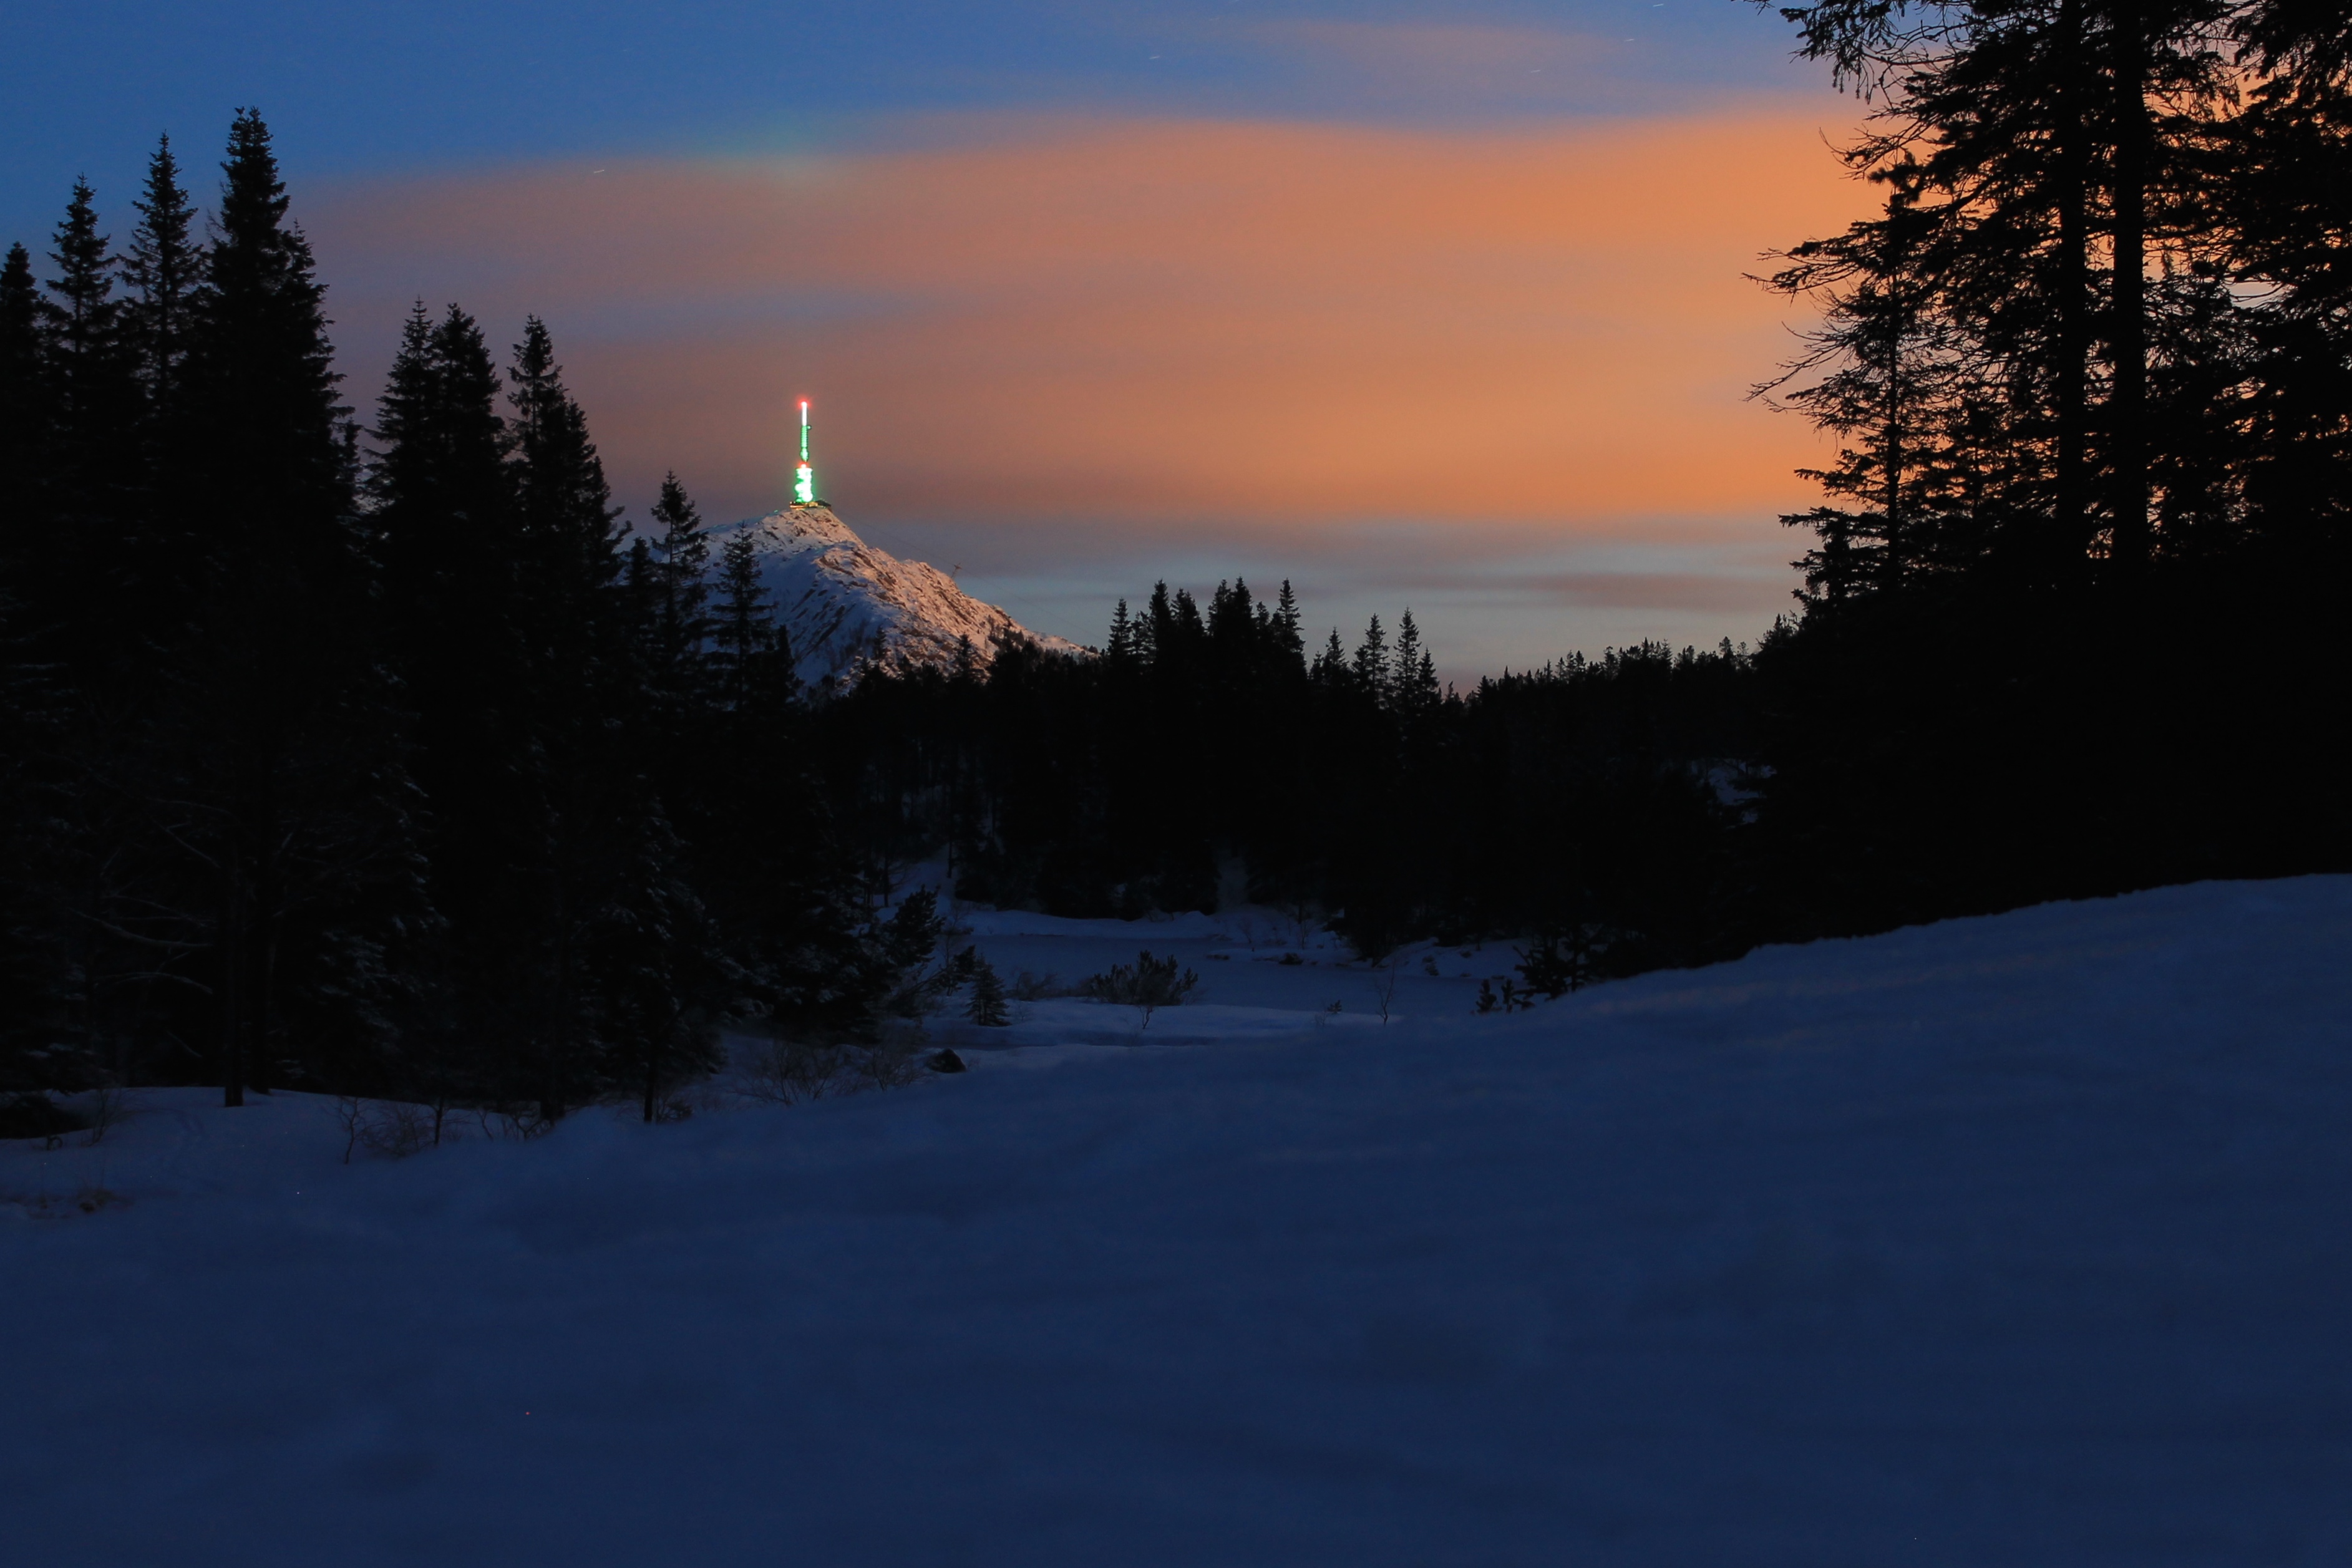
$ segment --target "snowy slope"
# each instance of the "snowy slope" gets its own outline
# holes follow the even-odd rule
[[[758,543],[764,585],[780,610],[791,637],[799,678],[814,691],[854,678],[864,667],[953,666],[961,639],[968,639],[982,666],[992,660],[999,642],[1028,642],[1065,653],[1082,651],[1066,640],[1030,632],[1003,610],[964,594],[950,577],[926,563],[902,560],[861,540],[825,506],[791,508],[709,530],[713,557],[731,535],[749,530]]]
[[[1214,921],[1135,927],[988,916],[971,936],[999,965],[1080,972],[1106,951],[1174,950],[1203,972],[1206,1006],[1160,1014],[1132,1046],[1057,1044],[1048,1002],[1016,1031],[1030,1042],[908,1091],[648,1127],[594,1113],[531,1145],[471,1142],[403,1162],[343,1165],[327,1106],[294,1095],[229,1113],[162,1092],[97,1149],[0,1145],[0,1189],[64,1193],[103,1180],[129,1205],[62,1218],[0,1218],[0,1342],[9,1353],[0,1498],[12,1557],[50,1564],[1112,1564],[2206,1565],[2352,1561],[2352,878],[2196,886],[1756,954],[1738,963],[1610,985],[1512,1019],[1472,1017],[1445,960],[1388,1027],[1362,1016],[1368,976],[1313,946],[1292,967]]]

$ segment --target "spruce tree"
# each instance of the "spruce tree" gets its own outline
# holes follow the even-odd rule
[[[662,531],[652,546],[657,587],[654,644],[657,680],[676,703],[692,702],[698,689],[702,647],[711,630],[707,613],[709,547],[698,509],[673,472],[666,474],[651,517]]]
[[[183,740],[190,767],[184,798],[197,810],[173,832],[201,857],[193,870],[209,883],[213,1025],[226,1103],[240,1104],[246,1084],[269,1088],[278,1059],[296,1046],[294,1007],[308,1009],[299,1048],[321,1051],[331,1035],[362,1049],[376,998],[335,994],[331,956],[383,937],[343,922],[381,917],[414,889],[403,779],[370,640],[371,584],[355,510],[350,443],[310,246],[293,225],[267,126],[248,109],[231,127],[215,241],[207,254],[204,305],[185,365],[195,426],[179,518],[195,570],[183,588],[193,634],[183,664],[191,690]]]
[[[991,964],[982,957],[975,966],[971,996],[968,1004],[967,1016],[977,1026],[987,1028],[1008,1027],[1012,1020],[1003,985]]]
[[[68,441],[96,439],[126,412],[118,395],[125,352],[122,302],[114,298],[115,263],[107,236],[99,233],[94,193],[85,181],[77,180],[65,215],[58,226],[50,258],[58,274],[47,281],[48,298],[41,308],[57,418]]]
[[[196,297],[203,259],[200,248],[190,237],[195,213],[180,183],[178,168],[166,135],[151,159],[143,193],[134,204],[141,216],[123,262],[123,276],[133,295],[129,310],[129,335],[152,409],[167,420],[174,417],[181,400],[183,372],[198,303]]]
[[[1274,620],[1281,650],[1295,663],[1303,659],[1305,646],[1301,632],[1301,612],[1288,579],[1281,582]]]
[[[611,825],[611,839],[621,862],[595,885],[595,901],[581,934],[583,982],[595,1040],[604,1055],[599,1076],[636,1092],[646,1123],[663,1118],[668,1090],[719,1065],[718,1024],[727,999],[725,976],[707,913],[683,873],[681,846],[654,800],[640,796],[628,818]]]
[[[1164,580],[1156,582],[1136,630],[1137,653],[1141,663],[1151,666],[1172,665],[1180,657],[1175,602]]]
[[[727,711],[742,715],[751,711],[760,666],[774,643],[772,607],[761,578],[757,541],[749,531],[738,531],[722,547],[712,632],[721,703]]]
[[[656,701],[632,628],[622,585],[619,516],[583,409],[569,393],[545,323],[531,316],[509,370],[513,476],[525,591],[520,600],[530,664],[527,678],[533,743],[542,759],[550,823],[546,985],[535,1006],[537,1093],[541,1114],[552,1118],[597,1092],[600,1041],[593,975],[588,963],[591,911],[632,895],[615,883],[660,858],[648,838],[666,819],[646,812],[638,738]],[[658,967],[668,956],[646,952],[641,961]]]
[[[1402,613],[1391,666],[1390,693],[1391,704],[1400,715],[1410,717],[1423,716],[1437,705],[1439,695],[1433,664],[1430,654],[1422,647],[1420,634],[1409,607]]]
[[[42,569],[61,575],[52,587],[60,602],[67,633],[59,650],[85,680],[95,678],[95,665],[114,663],[133,629],[124,623],[121,587],[130,570],[138,465],[134,437],[139,402],[121,300],[114,298],[115,265],[107,236],[99,232],[93,191],[78,180],[50,256],[57,271],[40,305],[42,418],[49,445],[47,505],[53,548]]]
[[[1386,636],[1378,614],[1373,614],[1370,619],[1364,638],[1356,651],[1349,666],[1350,674],[1358,689],[1378,701],[1385,703],[1390,695],[1391,663]]]
[[[446,924],[423,983],[437,1000],[415,1029],[404,1069],[430,1080],[411,1092],[454,1092],[511,1106],[540,1098],[543,1010],[559,988],[551,972],[557,897],[551,861],[555,835],[548,754],[537,728],[531,600],[539,582],[528,569],[506,424],[498,409],[502,384],[479,324],[455,304],[436,318],[418,301],[406,319],[376,414],[367,480],[368,518],[382,568],[383,643],[413,719],[412,767],[425,800],[432,899]]]
[[[1117,602],[1106,642],[1105,657],[1109,668],[1124,672],[1134,664],[1133,630],[1127,601],[1121,597]]]
[[[151,158],[143,191],[134,204],[140,215],[121,267],[129,292],[123,323],[127,355],[144,397],[139,434],[139,476],[142,488],[136,534],[131,614],[147,626],[169,625],[178,619],[173,607],[178,585],[201,570],[201,559],[190,552],[191,540],[171,515],[182,503],[179,483],[197,456],[188,452],[195,416],[188,402],[188,362],[201,310],[205,256],[193,234],[195,216],[166,136]]]
[[[1329,631],[1325,646],[1317,656],[1309,673],[1311,679],[1320,685],[1328,686],[1344,685],[1350,677],[1348,657],[1336,626]]]

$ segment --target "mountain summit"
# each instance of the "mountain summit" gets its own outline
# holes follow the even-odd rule
[[[966,639],[977,664],[984,670],[1003,645],[1028,644],[1065,654],[1087,652],[1076,643],[1024,629],[1003,610],[966,595],[947,574],[926,563],[902,560],[864,541],[824,505],[799,506],[709,530],[713,554],[737,533],[751,532],[761,565],[761,580],[790,636],[798,678],[814,694],[847,686],[866,669],[952,668]]]

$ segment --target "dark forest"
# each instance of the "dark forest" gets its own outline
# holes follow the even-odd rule
[[[628,525],[541,321],[504,350],[458,307],[411,317],[390,380],[366,405],[333,374],[326,299],[259,116],[237,115],[208,220],[166,141],[118,246],[79,184],[41,257],[16,245],[0,271],[0,1089],[29,1127],[50,1092],[121,1081],[317,1090],[499,1108],[544,1124],[595,1099],[660,1097],[713,1064],[720,1026],[861,1041],[934,986],[942,924],[928,897],[888,901],[898,871],[945,855],[960,897],[1089,916],[1262,904],[1335,929],[1366,959],[1423,938],[1514,942],[1528,999],[1752,948],[2183,881],[2352,869],[2345,786],[2352,685],[2340,634],[2352,537],[2352,36],[2340,6],[2278,0],[2105,6],[2077,0],[1916,6],[1840,1],[1786,9],[1803,50],[1873,106],[1847,164],[1882,195],[1873,218],[1769,257],[1759,279],[1820,324],[1757,392],[1840,438],[1816,507],[1789,517],[1803,587],[1751,647],[1616,649],[1443,690],[1412,616],[1318,640],[1290,589],[1157,587],[1113,608],[1095,657],[1008,646],[952,670],[880,671],[822,701],[794,688],[787,641],[744,552],[711,552],[688,489],[675,479]]]

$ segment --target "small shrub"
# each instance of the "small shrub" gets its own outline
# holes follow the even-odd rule
[[[1482,978],[1475,1009],[1478,1014],[1507,1013],[1531,1009],[1535,1004],[1537,998],[1535,993],[1518,988],[1508,977],[1502,977],[1499,993],[1491,978]]]
[[[1010,990],[1013,999],[1024,1002],[1034,1002],[1068,994],[1066,988],[1059,986],[1057,975],[1050,973],[1042,975],[1024,969],[1018,972]]]
[[[1529,989],[1553,999],[1606,977],[1605,961],[1617,934],[1599,922],[1580,921],[1542,934],[1529,946],[1517,949],[1521,961],[1517,969]]]
[[[774,1041],[753,1060],[744,1080],[745,1091],[755,1098],[790,1104],[825,1097],[853,1089],[851,1052],[844,1045],[797,1039]]]
[[[111,1073],[99,1075],[90,1092],[89,1130],[84,1145],[94,1147],[100,1144],[111,1127],[121,1120],[125,1113],[124,1092],[120,1080]]]
[[[856,1058],[856,1072],[862,1087],[883,1090],[908,1086],[920,1080],[929,1070],[928,1054],[922,1051],[922,1040],[919,1030],[894,1031],[880,1041],[862,1048]]]
[[[378,1102],[359,1130],[359,1143],[372,1153],[394,1159],[407,1158],[433,1144],[434,1114],[429,1107],[406,1102]]]
[[[1094,999],[1137,1008],[1142,1014],[1142,1027],[1147,1030],[1151,1014],[1160,1008],[1181,1005],[1200,984],[1197,973],[1187,968],[1179,972],[1178,961],[1173,956],[1158,960],[1147,950],[1140,952],[1135,966],[1116,965],[1107,973],[1092,977],[1086,982],[1084,993]]]

